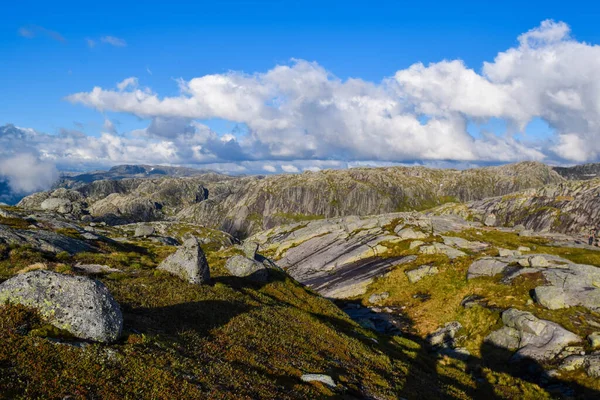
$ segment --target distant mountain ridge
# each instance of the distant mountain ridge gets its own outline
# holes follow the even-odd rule
[[[571,180],[585,180],[594,179],[600,177],[600,163],[590,163],[588,164],[578,165],[570,167],[554,167],[555,171],[565,178]]]
[[[30,209],[40,209],[48,198],[64,199],[44,204],[67,202],[72,203],[74,209],[114,224],[139,221],[159,220],[167,218],[190,222],[220,229],[239,237],[245,237],[260,230],[285,223],[350,215],[370,215],[400,211],[425,210],[445,203],[478,200],[566,181],[548,165],[532,162],[465,170],[444,170],[416,167],[357,168],[342,170],[328,170],[298,174],[234,177],[212,173],[188,177],[155,176],[138,178],[96,180],[86,184],[76,181],[75,190],[63,187],[57,191],[42,192],[24,198],[18,205]]]
[[[132,178],[140,178],[164,176],[181,177],[187,177],[216,172],[206,169],[199,169],[184,167],[169,166],[149,165],[126,165],[115,166],[106,171],[101,170],[81,173],[70,174],[61,176],[60,180],[55,183],[54,188],[77,188],[89,183],[100,180],[118,180]]]

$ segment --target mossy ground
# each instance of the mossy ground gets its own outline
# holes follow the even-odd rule
[[[225,259],[240,252],[233,247],[220,251],[206,250],[212,277],[212,285],[194,286],[155,269],[159,262],[175,249],[142,241],[128,248],[106,248],[106,253],[81,253],[74,256],[38,252],[28,248],[3,246],[0,252],[2,281],[33,262],[43,262],[48,269],[73,274],[72,266],[79,262],[102,263],[119,269],[123,272],[96,275],[111,291],[121,306],[125,322],[123,338],[112,345],[90,344],[82,348],[64,333],[50,328],[32,309],[6,304],[0,306],[0,398],[77,398],[130,399],[151,398],[156,399],[193,398],[270,399],[363,398],[367,393],[384,399],[407,398],[444,398],[451,392],[464,399],[472,397],[473,387],[459,386],[454,375],[467,375],[458,361],[450,361],[442,375],[418,342],[398,337],[378,336],[353,322],[331,302],[316,295],[284,274],[275,272],[269,283],[260,284],[229,276],[224,268]],[[299,378],[304,373],[323,373],[332,375],[341,388],[333,390],[320,384],[302,383]]]
[[[531,312],[540,318],[554,321],[584,338],[593,331],[597,331],[600,315],[578,307],[551,311],[532,302],[531,291],[536,287],[545,283],[542,274],[529,274],[518,277],[510,284],[501,283],[500,277],[466,280],[467,270],[473,261],[484,254],[498,255],[498,248],[516,249],[520,246],[530,247],[532,252],[554,254],[576,262],[600,266],[600,252],[594,250],[551,246],[547,239],[531,237],[521,237],[514,233],[491,230],[477,230],[473,229],[454,234],[469,240],[490,243],[493,247],[478,255],[471,254],[450,261],[445,255],[419,255],[417,249],[409,249],[410,240],[390,245],[390,256],[418,254],[417,260],[394,269],[383,277],[375,280],[361,300],[366,305],[371,294],[388,292],[390,296],[382,302],[382,306],[392,306],[402,308],[418,340],[448,322],[457,320],[464,326],[459,333],[459,345],[468,349],[472,356],[466,368],[474,368],[480,373],[462,377],[462,384],[476,384],[475,377],[479,378],[478,387],[483,382],[494,388],[495,394],[501,398],[543,398],[550,395],[547,391],[510,373],[505,367],[509,354],[504,354],[505,360],[496,360],[486,350],[484,339],[490,332],[501,327],[501,310],[513,307]],[[579,386],[584,393],[587,389],[600,393],[600,382],[587,377],[583,371],[561,375],[561,379]],[[410,283],[404,272],[421,265],[436,265],[440,272],[436,275],[426,277],[416,283]],[[461,302],[468,296],[477,296],[486,306],[462,307]],[[427,241],[434,241],[440,238],[432,237]]]
[[[368,293],[391,292],[386,304],[402,306],[413,327],[404,337],[377,335],[352,321],[328,300],[319,297],[282,273],[275,273],[270,283],[260,284],[229,276],[224,267],[227,258],[241,252],[234,247],[216,251],[211,245],[205,248],[213,279],[211,285],[194,286],[155,269],[159,262],[176,249],[140,239],[130,245],[105,245],[103,253],[53,254],[35,251],[30,248],[0,245],[0,281],[33,263],[44,263],[48,269],[73,274],[72,266],[79,262],[106,264],[123,272],[96,275],[111,291],[121,306],[125,320],[124,335],[120,341],[111,345],[91,344],[81,348],[63,333],[52,329],[31,310],[20,306],[0,304],[0,398],[100,398],[104,399],[175,398],[273,399],[362,398],[367,394],[385,399],[549,398],[547,391],[486,361],[481,351],[483,338],[499,324],[499,308],[518,305],[546,319],[564,318],[572,323],[561,322],[569,329],[585,329],[575,324],[578,309],[571,309],[555,315],[527,303],[529,290],[537,285],[539,277],[525,276],[511,287],[491,278],[466,281],[466,271],[472,256],[451,261],[441,255],[420,255],[416,262],[397,269],[373,284]],[[447,357],[440,358],[429,352],[423,340],[425,334],[451,320],[459,320],[463,325],[460,343],[471,351],[473,357],[466,362]],[[537,239],[491,233],[484,238],[473,232],[464,232],[467,239],[472,235],[503,248],[518,244],[537,246],[536,252],[549,246]],[[410,285],[404,274],[405,270],[419,264],[434,264],[440,268],[440,274]],[[299,377],[304,373],[323,373],[332,375],[341,388],[334,391],[320,384],[301,383]],[[492,308],[476,307],[465,309],[459,303],[469,293],[484,296]],[[407,241],[393,244],[390,255],[411,254]],[[598,384],[575,372],[567,378],[589,388]],[[591,260],[596,254],[571,249],[570,257]],[[428,300],[415,294],[428,293]],[[427,241],[440,241],[437,236]],[[551,248],[563,253],[568,250]]]

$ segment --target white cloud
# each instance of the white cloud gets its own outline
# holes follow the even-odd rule
[[[377,82],[354,79],[341,80],[315,62],[296,60],[260,73],[231,72],[197,77],[188,81],[178,80],[179,93],[168,98],[140,85],[136,77],[126,78],[113,89],[94,87],[91,91],[73,94],[67,99],[99,110],[128,113],[149,121],[146,128],[117,135],[111,120],[106,120],[100,136],[86,136],[71,130],[52,135],[28,131],[0,137],[0,157],[26,151],[63,167],[76,168],[123,163],[160,163],[210,166],[237,172],[296,172],[321,168],[341,168],[354,165],[392,165],[418,162],[434,165],[469,165],[527,160],[591,162],[600,158],[600,141],[596,140],[600,127],[600,47],[573,40],[567,24],[545,21],[539,26],[521,35],[514,47],[498,53],[494,60],[483,64],[482,69],[471,69],[459,60],[446,60],[427,65],[417,63]],[[543,143],[517,134],[534,118],[544,119],[556,134]],[[507,132],[482,133],[474,137],[466,130],[471,122],[481,123],[494,117],[507,123]],[[217,134],[201,122],[208,119],[224,119],[244,126],[243,131]]]
[[[87,45],[88,45],[89,48],[94,48],[96,45],[96,41],[90,38],[86,38],[85,40]]]
[[[116,128],[114,124],[110,119],[106,118],[105,119],[103,125],[103,132],[105,132],[111,134],[115,134],[117,133]]]
[[[123,47],[127,46],[127,44],[125,40],[114,36],[105,36],[100,38],[101,42],[109,44],[116,47]]]
[[[33,154],[17,154],[8,158],[0,159],[0,176],[7,180],[9,185],[13,192],[18,193],[29,193],[35,191],[46,189],[58,179],[59,174],[56,168],[50,163],[41,161]]]
[[[299,171],[299,170],[296,166],[289,164],[284,164],[286,165],[281,165],[281,169],[285,172],[290,173],[298,173]]]
[[[66,42],[66,39],[59,33],[55,31],[47,29],[43,27],[34,25],[30,25],[28,26],[20,27],[18,30],[18,34],[23,37],[30,39],[34,38],[38,36],[45,36],[49,37],[54,40],[62,42]]]
[[[122,92],[123,91],[129,88],[133,88],[133,89],[137,88],[138,84],[138,78],[136,77],[129,77],[118,83],[117,86],[118,90]]]

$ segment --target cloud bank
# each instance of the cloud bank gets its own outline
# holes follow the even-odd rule
[[[167,98],[144,86],[138,77],[126,77],[113,88],[95,87],[88,92],[75,93],[67,97],[68,101],[95,109],[104,115],[108,112],[130,114],[148,122],[145,128],[128,132],[117,132],[114,123],[107,117],[100,135],[89,136],[77,131],[63,130],[54,136],[29,130],[0,129],[0,159],[6,153],[33,154],[42,162],[49,162],[61,168],[80,169],[124,163],[145,163],[195,165],[233,172],[293,172],[359,165],[383,165],[420,162],[428,164],[466,166],[529,160],[563,163],[597,161],[600,157],[600,141],[596,140],[600,123],[600,47],[575,40],[564,22],[544,21],[537,27],[519,36],[514,46],[497,54],[495,58],[476,69],[469,68],[460,60],[445,60],[427,65],[417,63],[377,82],[371,82],[356,78],[341,79],[315,62],[292,60],[288,65],[277,65],[267,71],[251,74],[235,71],[178,81],[179,94]],[[552,129],[544,140],[523,134],[529,122],[543,119]],[[473,124],[482,124],[492,119],[502,121],[507,130],[470,135],[468,127]],[[217,134],[202,122],[212,119],[231,121],[238,127],[230,132]],[[114,45],[126,45],[117,40],[102,38]]]

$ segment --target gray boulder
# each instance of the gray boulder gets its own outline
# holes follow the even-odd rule
[[[389,298],[389,292],[381,292],[383,293],[372,294],[368,299],[371,304],[377,304]]]
[[[104,285],[98,281],[87,278],[60,274],[50,271],[38,270],[16,276],[0,284],[0,303],[8,302],[20,304],[34,308],[54,326],[68,331],[79,338],[102,342],[112,342],[118,339],[121,333],[123,325],[123,318],[118,304]]]
[[[595,349],[600,348],[600,332],[593,332],[588,336],[588,340],[592,349]]]
[[[529,262],[530,266],[536,268],[543,267],[547,267],[550,265],[548,259],[545,257],[540,255],[536,255],[529,258]]]
[[[459,257],[466,256],[466,253],[444,244],[440,243],[432,243],[431,245],[425,246],[420,247],[419,252],[423,254],[442,254],[446,255],[450,259],[454,259]]]
[[[439,270],[436,266],[424,265],[415,269],[404,272],[411,283],[415,283],[427,276],[435,275],[435,274],[439,273]]]
[[[477,260],[470,265],[467,275],[467,279],[470,279],[487,276],[494,276],[498,274],[503,273],[507,268],[509,264],[505,262],[492,258],[487,257]]]
[[[540,286],[535,288],[534,292],[536,301],[543,306],[551,310],[555,310],[570,307],[567,303],[564,289],[560,287],[552,286]]]
[[[265,265],[259,262],[240,255],[236,255],[228,259],[225,265],[226,269],[234,276],[248,278],[258,281],[267,281],[269,274],[269,270]]]
[[[497,222],[497,218],[495,214],[491,214],[487,215],[484,221],[484,225],[492,227],[492,226],[496,226]]]
[[[145,237],[153,235],[155,231],[154,227],[149,225],[140,225],[138,226],[137,226],[134,233],[134,237]]]
[[[242,248],[246,257],[252,260],[256,259],[256,254],[258,250],[259,246],[257,243],[250,241],[245,241],[243,244]]]
[[[62,214],[66,214],[71,212],[73,208],[70,200],[62,198],[48,198],[41,203],[40,208],[43,210],[54,211],[58,212]]]
[[[446,323],[444,327],[438,329],[427,336],[426,339],[429,344],[434,347],[446,347],[455,348],[455,337],[457,333],[463,326],[457,321],[453,321]]]
[[[563,349],[571,343],[581,341],[580,337],[553,322],[539,319],[532,314],[512,308],[507,310],[502,313],[502,320],[505,326],[487,336],[485,341],[499,347],[512,350],[517,349],[513,359],[516,360],[528,358],[538,361],[548,361],[560,354]]]
[[[161,262],[157,269],[166,271],[183,279],[193,284],[202,284],[207,283],[210,279],[210,273],[209,266],[203,251],[195,237],[191,237],[185,241],[181,247],[174,253]]]
[[[517,250],[511,250],[503,248],[499,248],[498,250],[499,252],[499,256],[502,257],[512,257],[521,256],[521,252]]]
[[[405,228],[399,227],[400,229],[396,228],[397,230],[395,232],[399,238],[403,240],[412,239],[423,239],[428,237],[428,235],[422,232],[409,227]]]

